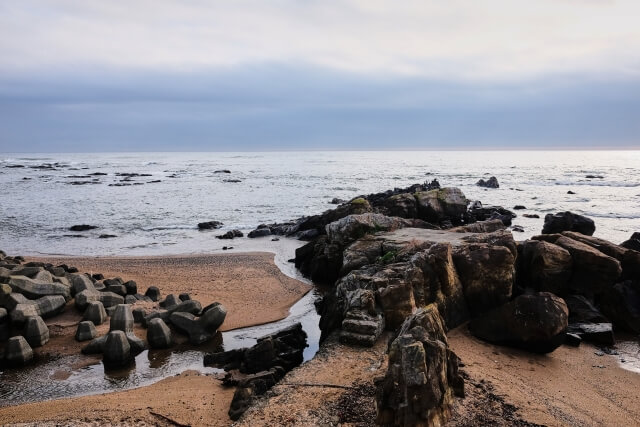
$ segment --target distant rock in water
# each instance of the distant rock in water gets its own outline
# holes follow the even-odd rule
[[[547,234],[560,233],[564,231],[574,231],[585,235],[592,236],[596,229],[594,221],[584,216],[567,211],[554,214],[547,214],[545,217],[542,233]]]
[[[210,221],[206,222],[198,223],[198,229],[203,230],[216,229],[220,228],[223,224],[222,222],[216,221]]]
[[[225,234],[216,236],[216,238],[221,239],[233,239],[237,237],[243,237],[244,235],[240,230],[236,229],[226,232]]]
[[[108,234],[102,234],[98,237],[102,239],[110,238],[114,238],[118,237],[116,235]]]
[[[528,218],[539,218],[541,217],[537,214],[523,214],[523,217]]]
[[[576,193],[570,190],[566,192],[568,193],[567,194],[571,195],[575,195]]]
[[[499,188],[499,184],[497,179],[494,175],[487,180],[481,179],[475,184],[478,186],[488,188]]]
[[[248,237],[251,238],[263,237],[271,235],[272,233],[271,228],[264,224],[260,224],[255,230],[249,232]]]
[[[231,172],[230,170],[226,169],[220,169],[222,170],[217,170],[213,172],[216,173],[221,173],[230,174]]]
[[[74,231],[76,232],[81,231],[85,231],[99,228],[96,226],[84,224],[80,224],[82,225],[75,225],[69,228],[69,231]]]
[[[515,205],[513,209],[516,210],[521,210],[528,209],[523,205]]]
[[[223,182],[232,183],[238,183],[242,182],[241,180],[237,179],[227,179],[223,180]]]
[[[341,204],[345,202],[345,200],[338,198],[333,198],[330,202],[330,204],[338,205]]]
[[[586,175],[585,178],[592,179],[603,179],[604,177],[600,175]]]

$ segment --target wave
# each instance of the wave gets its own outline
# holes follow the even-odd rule
[[[585,181],[581,180],[579,181],[555,181],[554,183],[555,185],[576,186],[587,186],[610,187],[618,187],[622,188],[625,187],[629,188],[636,187],[640,187],[640,183],[629,182],[617,181]]]

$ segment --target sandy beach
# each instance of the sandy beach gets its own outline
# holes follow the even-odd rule
[[[142,294],[151,285],[159,286],[163,296],[187,292],[204,305],[218,300],[227,307],[228,314],[221,330],[227,330],[270,322],[286,317],[289,307],[310,290],[310,286],[284,275],[275,264],[271,253],[244,253],[237,254],[155,257],[88,258],[73,257],[59,258],[28,258],[28,261],[46,261],[57,265],[64,263],[77,267],[81,271],[103,274],[107,277],[121,277],[126,280],[135,280]],[[229,423],[227,413],[234,389],[223,387],[216,377],[189,370],[177,376],[168,378],[149,386],[127,391],[75,398],[64,399],[0,408],[0,424],[22,423],[87,424],[95,425],[116,424],[155,425],[224,425]],[[79,354],[83,343],[76,342],[73,336],[81,316],[74,308],[68,308],[63,314],[47,320],[51,335],[50,343],[35,352],[53,355]],[[67,379],[69,372],[59,371],[51,373],[51,381]],[[84,356],[84,364],[99,363],[100,357]],[[139,338],[145,338],[146,331],[137,324],[134,331]],[[97,328],[99,333],[106,333],[109,327],[107,322]]]

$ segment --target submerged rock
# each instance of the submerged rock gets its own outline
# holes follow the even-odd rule
[[[74,225],[70,227],[69,226],[69,231],[79,232],[80,231],[86,231],[99,228],[96,226],[84,224],[80,224],[82,225]]]
[[[125,333],[119,329],[115,331],[111,331],[106,337],[103,351],[104,353],[103,361],[106,367],[121,367],[130,364],[133,360],[133,356],[131,353],[131,347]]]
[[[207,221],[209,222],[204,222],[198,223],[198,229],[202,230],[217,229],[221,227],[224,224],[218,221]]]

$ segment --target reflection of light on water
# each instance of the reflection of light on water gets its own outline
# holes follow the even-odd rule
[[[73,370],[73,366],[83,360],[81,355],[67,356],[55,359],[42,358],[29,367],[0,371],[0,407],[23,403],[120,391],[150,385],[163,379],[188,370],[194,370],[206,374],[219,373],[223,370],[203,366],[203,358],[206,353],[253,346],[258,338],[278,331],[296,322],[301,322],[308,336],[309,347],[304,350],[304,361],[310,360],[318,350],[320,333],[319,326],[319,317],[315,310],[314,303],[319,294],[313,290],[291,307],[289,316],[277,322],[220,333],[210,342],[198,347],[187,345],[165,350],[147,350],[138,355],[132,365],[125,368],[104,370],[104,364],[98,363]]]
[[[621,341],[616,344],[616,349],[619,355],[615,355],[619,362],[621,368],[640,374],[640,342],[636,341]]]

